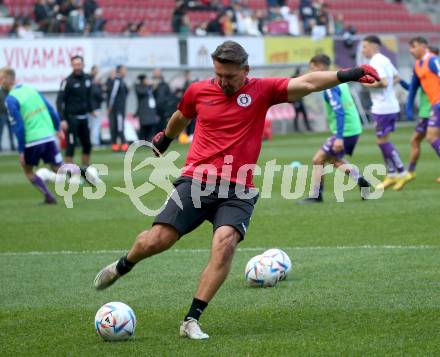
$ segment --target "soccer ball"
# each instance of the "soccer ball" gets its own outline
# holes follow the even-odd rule
[[[292,269],[292,265],[291,261],[289,257],[283,250],[274,248],[275,249],[270,249],[264,252],[262,256],[267,256],[272,258],[275,264],[276,268],[278,268],[280,272],[280,276],[279,280],[284,280]]]
[[[245,277],[249,285],[256,287],[274,287],[279,279],[279,274],[280,272],[272,258],[268,256],[258,255],[249,260],[246,266],[245,271]]]
[[[95,319],[95,327],[98,334],[106,341],[118,341],[125,340],[131,337],[134,333],[136,325],[136,318],[132,309],[127,305],[121,302],[109,302],[101,307],[96,314]]]

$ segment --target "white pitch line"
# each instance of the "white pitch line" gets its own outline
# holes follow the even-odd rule
[[[361,246],[321,246],[299,247],[282,247],[283,250],[381,250],[379,249],[388,250],[419,250],[440,249],[440,246],[426,245],[382,245],[384,246],[376,245],[363,245]],[[93,255],[110,254],[122,254],[128,252],[128,250],[95,250],[73,251],[68,250],[56,251],[39,251],[17,252],[0,252],[0,256],[37,256],[60,255],[85,255],[89,254]],[[210,249],[172,249],[167,252],[174,253],[206,253],[210,252]],[[238,248],[237,252],[251,252],[256,251],[263,252],[268,249],[267,247],[265,248]]]

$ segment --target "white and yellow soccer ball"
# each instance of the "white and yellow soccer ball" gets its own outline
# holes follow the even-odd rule
[[[280,272],[276,266],[272,258],[268,256],[258,255],[249,260],[246,266],[245,271],[245,277],[248,284],[254,287],[271,287],[275,286],[279,279]]]
[[[284,280],[290,272],[292,269],[292,264],[291,260],[287,254],[282,250],[280,249],[274,248],[266,251],[262,254],[263,256],[272,258],[273,262],[274,262],[275,266],[280,272],[279,280]]]
[[[95,327],[98,334],[106,341],[117,341],[126,340],[134,335],[136,324],[136,318],[132,309],[127,305],[121,302],[109,302],[101,307],[97,312],[95,318]]]

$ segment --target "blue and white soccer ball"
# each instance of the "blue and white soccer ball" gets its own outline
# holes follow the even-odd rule
[[[95,319],[95,327],[98,334],[106,341],[117,341],[126,340],[131,337],[134,333],[136,325],[136,318],[132,309],[127,305],[121,302],[109,302],[101,307],[96,314]]]
[[[258,287],[271,287],[275,286],[279,279],[280,272],[276,264],[271,257],[262,255],[258,255],[249,260],[246,266],[245,271],[245,276],[246,280],[251,286]]]
[[[283,250],[275,248],[267,250],[263,254],[263,256],[271,257],[274,262],[276,268],[280,271],[280,275],[279,280],[283,280],[285,279],[292,268],[292,263],[289,257]]]

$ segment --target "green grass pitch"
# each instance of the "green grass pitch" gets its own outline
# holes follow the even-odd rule
[[[177,243],[170,251],[140,263],[132,272],[106,291],[98,292],[92,288],[93,277],[102,266],[113,261],[129,248],[137,234],[151,225],[152,218],[141,215],[126,196],[111,187],[123,185],[123,156],[104,151],[94,153],[94,162],[109,165],[109,175],[103,178],[107,186],[107,195],[99,200],[85,200],[79,193],[73,197],[74,209],[67,209],[61,202],[56,206],[39,206],[40,194],[27,182],[20,170],[16,156],[0,156],[0,356],[367,356],[440,356],[440,243],[439,217],[440,185],[434,181],[440,174],[439,161],[428,144],[424,142],[416,179],[401,192],[387,191],[380,200],[361,202],[357,189],[345,194],[345,203],[337,203],[330,189],[332,175],[328,177],[324,204],[303,206],[280,197],[281,174],[275,173],[275,188],[271,199],[259,199],[248,234],[236,254],[230,276],[202,317],[203,329],[212,337],[207,341],[192,341],[178,337],[178,326],[190,303],[201,271],[209,257],[211,226],[207,223]],[[268,290],[246,287],[243,271],[247,260],[271,247],[283,248],[293,260],[293,271],[287,280]],[[138,323],[134,339],[121,343],[105,343],[94,331],[94,316],[99,307],[108,301],[122,301],[134,308]],[[278,164],[287,164],[294,160],[307,164],[326,136],[322,134],[279,137],[263,145],[260,164],[276,158]],[[382,159],[372,131],[365,131],[351,161],[363,167],[369,163],[381,163]],[[407,164],[411,128],[399,128],[393,139]],[[158,208],[165,198],[163,191],[157,190],[143,198],[150,208]],[[150,153],[137,152],[136,160]],[[185,147],[174,145],[183,155]]]

